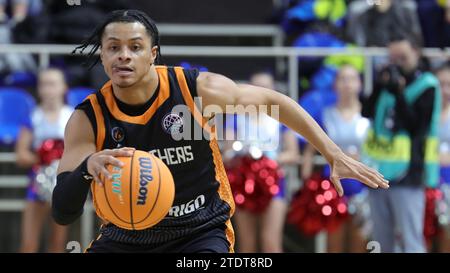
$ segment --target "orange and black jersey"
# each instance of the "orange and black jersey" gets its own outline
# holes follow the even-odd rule
[[[122,147],[133,147],[139,150],[149,151],[162,160],[169,167],[174,179],[176,192],[173,206],[166,217],[158,224],[148,229],[140,231],[125,230],[111,224],[104,225],[101,231],[102,235],[119,242],[133,244],[157,245],[166,243],[225,224],[227,228],[226,234],[232,249],[234,238],[230,218],[234,210],[234,204],[230,188],[222,162],[217,142],[214,137],[214,126],[209,126],[201,114],[193,98],[196,96],[196,79],[199,73],[195,70],[187,70],[177,67],[156,66],[160,84],[153,96],[145,105],[137,107],[127,105],[117,99],[112,92],[111,82],[106,83],[100,91],[90,96],[76,108],[82,110],[87,114],[95,133],[97,151]]]

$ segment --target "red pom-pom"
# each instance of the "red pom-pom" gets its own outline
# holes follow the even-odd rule
[[[63,140],[59,139],[48,139],[44,141],[43,142],[37,152],[40,160],[40,164],[43,165],[49,165],[55,160],[57,160],[61,158],[63,153],[64,148],[64,144]]]
[[[426,200],[425,209],[424,232],[425,239],[429,242],[436,236],[440,233],[439,223],[438,218],[436,214],[436,205],[439,201],[443,199],[443,192],[439,189],[428,188],[425,190]]]
[[[244,209],[256,214],[263,212],[269,204],[271,199],[279,192],[279,181],[283,176],[282,172],[277,163],[277,162],[264,156],[259,159],[254,159],[249,156],[244,156],[233,159],[234,162],[233,167],[227,168],[227,173],[235,201],[237,207]]]
[[[323,230],[327,230],[329,233],[335,231],[346,219],[348,215],[348,210],[346,200],[345,198],[340,198],[330,181],[322,178],[320,174],[314,174],[310,179],[306,181],[303,187],[295,196],[292,201],[289,212],[286,220],[291,224],[295,225],[298,229],[306,235],[312,236]]]

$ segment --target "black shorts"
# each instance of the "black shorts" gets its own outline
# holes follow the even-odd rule
[[[226,237],[225,226],[213,228],[213,229],[178,240],[161,245],[151,246],[153,245],[145,245],[127,244],[118,242],[101,235],[95,240],[91,244],[86,250],[86,253],[230,253],[230,244]]]

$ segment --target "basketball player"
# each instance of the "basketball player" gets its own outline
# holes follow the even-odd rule
[[[93,58],[96,51],[100,48],[100,59],[110,80],[101,89],[79,105],[67,124],[65,135],[65,150],[59,166],[58,182],[53,194],[53,216],[59,224],[70,224],[81,215],[91,183],[103,183],[100,177],[111,177],[105,166],[109,164],[120,167],[121,163],[115,156],[132,156],[134,149],[149,151],[160,158],[168,165],[175,181],[176,193],[174,203],[166,218],[151,228],[139,231],[122,229],[110,223],[102,226],[99,238],[92,243],[86,252],[233,252],[234,236],[230,220],[234,210],[234,204],[216,140],[212,137],[214,129],[210,127],[200,108],[194,101],[194,97],[202,97],[202,106],[217,105],[224,113],[226,105],[279,105],[281,122],[304,136],[323,154],[332,167],[331,178],[340,195],[344,194],[339,179],[349,177],[357,179],[372,187],[388,188],[388,183],[380,174],[347,156],[332,142],[308,114],[293,100],[275,91],[250,85],[239,85],[222,75],[157,65],[160,59],[159,36],[155,23],[144,12],[133,10],[113,11],[106,19],[78,49],[82,51],[92,44],[88,57]],[[176,139],[175,135],[185,130],[201,128],[207,136],[199,140]],[[192,114],[182,116],[171,109],[185,104]],[[187,125],[192,116],[194,121]]]

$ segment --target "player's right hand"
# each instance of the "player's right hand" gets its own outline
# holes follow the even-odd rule
[[[123,148],[115,149],[106,149],[95,153],[90,156],[87,162],[87,170],[89,174],[93,176],[94,180],[103,186],[104,181],[100,178],[112,179],[111,175],[105,166],[109,164],[118,167],[123,167],[123,162],[115,157],[131,157],[136,148],[126,147]]]

